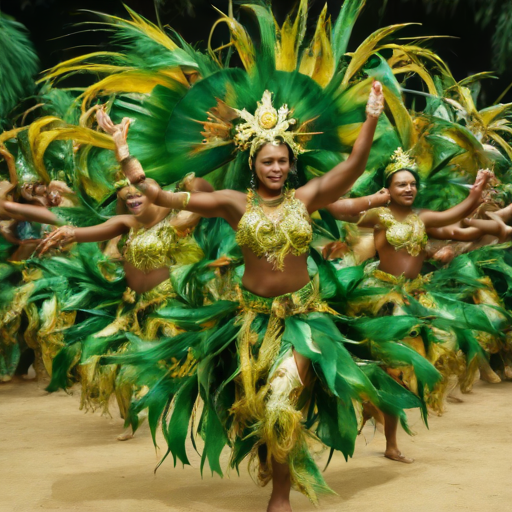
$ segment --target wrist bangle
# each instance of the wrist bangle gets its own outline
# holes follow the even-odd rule
[[[188,205],[191,197],[191,193],[187,191],[181,193],[186,194],[186,196],[183,202],[182,207],[181,209],[184,210]]]

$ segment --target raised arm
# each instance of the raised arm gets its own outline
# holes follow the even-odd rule
[[[321,177],[312,180],[297,190],[296,196],[305,203],[310,213],[326,206],[334,202],[342,195],[346,193],[365,169],[372,144],[375,131],[377,126],[378,118],[384,107],[384,98],[381,84],[374,81],[366,109],[367,118],[362,127],[350,155],[347,160],[337,165],[330,171]]]
[[[327,206],[327,210],[337,219],[342,221],[355,223],[359,222],[361,215],[372,208],[383,206],[389,202],[390,198],[389,191],[384,188],[374,194],[357,198],[339,199],[339,200]]]
[[[100,242],[112,239],[128,232],[133,222],[132,216],[126,215],[120,215],[110,219],[104,223],[94,226],[80,228],[76,228],[69,226],[62,226],[48,235],[37,248],[38,253],[42,255],[50,249],[56,247],[61,247],[74,242],[82,243],[89,242]]]
[[[213,187],[205,180],[201,178],[194,178],[187,188],[192,192],[172,192],[163,190],[154,180],[146,179],[145,173],[139,161],[135,158],[129,155],[129,150],[126,139],[130,121],[125,117],[119,125],[115,125],[105,111],[100,108],[96,115],[99,126],[108,133],[112,135],[116,148],[116,158],[120,163],[121,169],[130,182],[136,186],[154,204],[162,207],[193,212],[205,217],[221,217],[228,221],[232,226],[237,224],[239,219],[237,212],[240,208],[240,196],[245,197],[241,193],[229,190],[223,191],[213,191]]]
[[[466,217],[480,204],[483,191],[485,187],[492,175],[491,171],[486,170],[480,170],[467,198],[456,206],[447,210],[439,212],[428,210],[424,210],[420,212],[420,217],[427,228],[433,228],[446,226],[458,222]]]
[[[21,221],[36,222],[53,225],[59,225],[59,220],[57,216],[45,207],[19,203],[11,201],[4,201],[0,200],[0,211],[4,211],[10,218]]]

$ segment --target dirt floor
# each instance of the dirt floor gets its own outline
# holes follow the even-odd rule
[[[62,393],[48,394],[35,382],[18,380],[0,386],[0,512],[66,511],[125,512],[196,511],[207,512],[264,512],[270,488],[261,489],[253,483],[246,470],[238,477],[234,472],[223,480],[206,472],[202,480],[199,475],[199,458],[190,445],[192,467],[174,468],[170,459],[153,475],[157,459],[146,423],[135,438],[126,442],[117,442],[116,437],[122,430],[122,421],[78,411],[78,394],[71,396]],[[448,404],[448,410],[443,417],[430,417],[430,431],[423,427],[418,415],[412,414],[409,421],[418,435],[410,437],[400,432],[402,452],[417,459],[413,465],[407,465],[389,461],[383,457],[384,436],[368,427],[358,441],[355,457],[347,463],[340,454],[335,456],[325,475],[328,483],[339,494],[322,498],[319,510],[361,512],[419,512],[512,510],[512,383],[492,385],[479,382],[461,404]],[[294,492],[291,499],[295,512],[316,510],[303,496]],[[325,453],[320,459],[321,466],[327,457]]]

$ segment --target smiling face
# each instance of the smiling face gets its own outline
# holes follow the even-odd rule
[[[417,194],[417,181],[414,175],[409,170],[401,170],[392,175],[388,188],[390,195],[391,201],[396,204],[402,206],[412,206],[413,203]]]
[[[144,213],[151,204],[145,195],[134,187],[130,186],[121,189],[118,193],[118,197],[124,201],[126,205],[128,212],[134,216],[138,216]]]
[[[254,161],[254,168],[258,181],[258,188],[272,192],[281,191],[287,179],[291,164],[290,159],[290,152],[287,145],[283,143],[278,145],[267,143],[258,152]]]

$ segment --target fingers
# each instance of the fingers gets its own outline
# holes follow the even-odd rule
[[[62,245],[66,245],[69,243],[73,242],[73,235],[68,232],[68,227],[66,226],[61,227],[63,228],[59,228],[48,235],[46,238],[41,241],[36,248],[36,252],[39,257],[43,255],[51,249],[55,247],[60,249]]]
[[[382,84],[378,81],[374,81],[372,85],[374,92],[378,95],[380,95],[382,92]]]
[[[123,139],[126,140],[127,139],[127,135],[131,121],[130,119],[125,117],[125,118],[122,119],[121,126],[121,130],[123,135]]]
[[[112,134],[115,130],[115,126],[111,119],[104,109],[105,108],[99,108],[96,114],[96,118],[99,126],[107,133]]]

